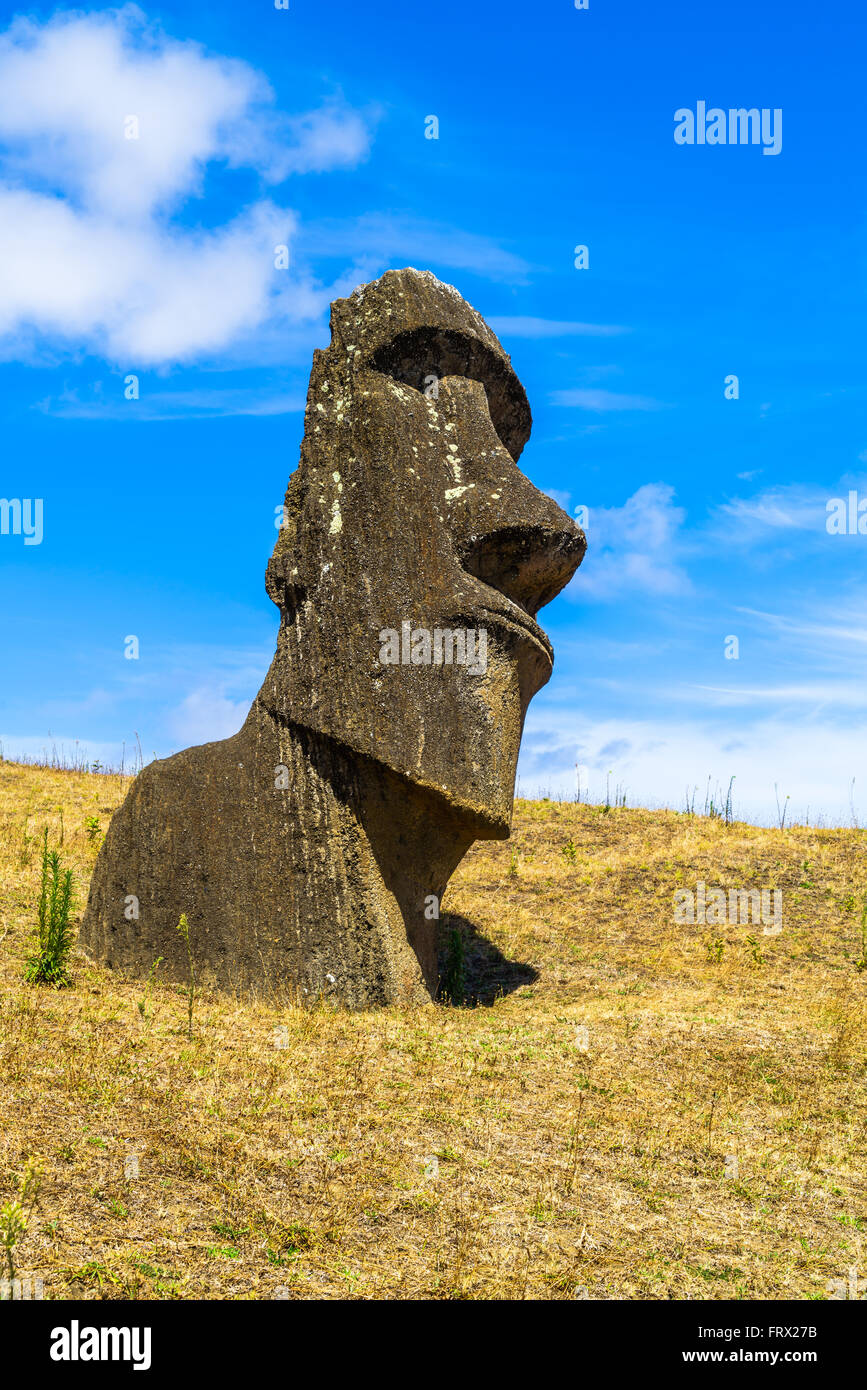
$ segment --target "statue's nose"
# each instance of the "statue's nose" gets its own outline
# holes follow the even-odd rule
[[[586,550],[585,534],[551,497],[539,491],[520,470],[494,430],[488,411],[484,388],[479,382],[451,377],[441,384],[440,403],[452,443],[446,446],[462,459],[461,485],[446,491],[452,534],[461,563],[469,573],[507,596],[533,616],[562,590],[579,566]]]
[[[586,550],[585,534],[562,512],[563,525],[546,524],[544,520],[519,522],[468,537],[458,548],[462,564],[468,572],[505,595],[533,616],[562,590],[579,566]]]

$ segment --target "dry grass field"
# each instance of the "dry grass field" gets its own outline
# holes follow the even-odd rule
[[[366,1298],[825,1299],[829,1281],[867,1272],[867,1181],[865,1175],[867,1024],[861,914],[867,883],[864,831],[762,828],[691,815],[519,800],[511,842],[477,844],[455,876],[444,903],[443,939],[465,945],[468,1003],[359,1015],[271,1008],[206,993],[195,997],[191,1039],[183,989],[125,979],[74,956],[74,986],[64,990],[23,983],[35,920],[43,827],[73,870],[80,914],[100,839],[91,817],[104,830],[130,779],[0,764],[0,1208],[13,1201],[29,1160],[39,1171],[38,1200],[13,1251],[18,1274],[42,1278],[45,1298],[160,1299]],[[784,929],[774,937],[753,926],[677,926],[673,891],[697,884],[783,889]]]

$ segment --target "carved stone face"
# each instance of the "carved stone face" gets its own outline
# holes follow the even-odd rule
[[[152,763],[140,773],[110,827],[96,866],[79,941],[97,957],[144,975],[159,956],[173,980],[188,980],[189,961],[177,931],[178,914],[187,912],[198,975],[245,994],[287,989],[298,1002],[327,996],[351,1007],[430,1000],[437,989],[437,930],[424,905],[440,898],[472,839],[508,835],[520,738],[528,701],[551,673],[551,648],[532,616],[564,586],[583,556],[584,535],[515,465],[531,425],[526,398],[498,341],[458,293],[426,273],[393,271],[332,307],[332,346],[314,356],[301,461],[286,491],[286,521],[268,568],[267,587],[282,612],[275,659],[239,733]],[[405,626],[435,642],[437,631],[487,636],[483,660],[453,663],[383,664],[384,636]],[[141,914],[131,923],[124,910],[133,893]]]
[[[286,520],[267,570],[267,588],[282,614],[277,653],[258,700],[276,718],[317,731],[388,767],[447,804],[476,837],[505,837],[509,828],[519,745],[528,701],[552,674],[552,648],[533,617],[568,581],[584,555],[585,536],[567,515],[529,482],[515,465],[532,424],[526,396],[495,336],[459,294],[426,272],[391,271],[332,307],[332,345],[313,357],[301,458],[286,495]],[[469,657],[485,632],[485,660],[447,662],[461,650],[442,638],[443,663],[427,663],[424,636],[409,645],[403,632],[428,632],[435,657],[436,630],[464,633]],[[397,634],[410,663],[383,664],[389,633]]]

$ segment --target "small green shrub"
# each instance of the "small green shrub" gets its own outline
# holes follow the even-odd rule
[[[745,937],[745,947],[750,953],[752,959],[755,964],[760,965],[764,964],[764,957],[762,953],[761,944],[754,935],[750,934]]]
[[[96,816],[90,816],[85,819],[85,832],[88,839],[92,844],[102,840],[103,834],[98,817]]]
[[[36,1161],[29,1159],[19,1180],[19,1197],[0,1208],[0,1248],[3,1252],[6,1275],[11,1282],[15,1277],[15,1266],[14,1257],[15,1247],[26,1234],[30,1215],[38,1199],[41,1174]]]
[[[38,951],[27,964],[26,977],[29,982],[51,984],[58,989],[72,983],[68,962],[73,942],[73,928],[70,920],[73,898],[71,869],[61,870],[59,851],[48,849],[48,832],[46,827],[43,839],[41,886],[38,908]]]

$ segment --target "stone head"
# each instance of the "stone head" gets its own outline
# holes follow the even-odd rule
[[[288,483],[282,528],[266,574],[268,592],[282,613],[277,653],[259,698],[274,717],[325,735],[365,758],[376,760],[440,801],[478,837],[503,837],[509,830],[519,745],[528,702],[551,675],[553,652],[534,615],[565,586],[583,557],[586,539],[570,517],[531,484],[516,465],[532,426],[527,397],[496,337],[458,292],[426,272],[395,270],[332,305],[330,347],[313,355],[300,464]]]

